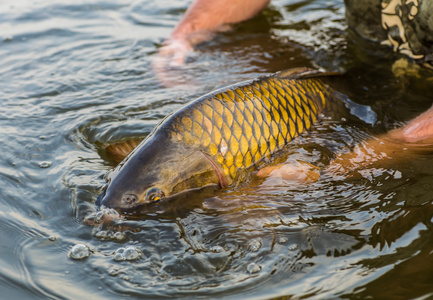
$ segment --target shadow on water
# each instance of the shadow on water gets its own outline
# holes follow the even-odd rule
[[[391,164],[366,166],[351,176],[335,178],[324,172],[316,183],[298,184],[282,180],[257,180],[253,173],[246,183],[228,190],[202,192],[179,200],[162,209],[157,206],[139,218],[127,217],[91,226],[85,224],[85,217],[95,212],[94,202],[104,182],[104,176],[115,164],[104,156],[103,145],[124,139],[145,137],[167,115],[198,96],[223,86],[287,68],[305,66],[344,72],[338,87],[344,99],[343,115],[338,112],[324,117],[309,134],[301,137],[286,150],[293,159],[305,161],[324,169],[336,155],[400,125],[430,107],[433,90],[433,74],[424,69],[397,79],[394,75],[396,57],[383,48],[364,45],[345,28],[343,1],[276,1],[259,16],[217,36],[212,42],[201,45],[185,69],[173,71],[182,86],[163,88],[151,68],[151,62],[163,40],[171,31],[188,5],[187,1],[91,1],[85,4],[53,1],[0,3],[0,94],[2,105],[0,112],[0,134],[2,158],[0,162],[0,193],[2,208],[0,215],[0,284],[3,298],[73,299],[146,298],[154,299],[214,297],[229,298],[281,299],[294,298],[407,299],[432,295],[432,227],[433,207],[431,150],[420,151]],[[127,261],[113,260],[116,250],[128,246],[138,247],[142,253],[141,259]],[[68,254],[74,244],[85,244],[91,251],[87,259],[73,261]],[[370,53],[359,49],[373,49]]]

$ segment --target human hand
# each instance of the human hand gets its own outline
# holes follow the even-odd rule
[[[177,69],[181,69],[184,65],[188,56],[193,52],[193,47],[187,39],[177,38],[173,39],[173,38],[167,41],[159,50],[157,54],[152,63],[152,67],[158,79],[164,86],[169,87],[179,84],[178,75],[173,71]]]
[[[165,66],[169,68],[176,68],[184,65],[187,55],[193,51],[193,47],[187,39],[181,38],[172,38],[165,42],[165,44],[158,52],[158,57],[156,58],[156,62],[164,62]]]
[[[284,163],[276,165],[267,166],[259,170],[256,175],[261,178],[276,179],[280,179],[294,183],[310,183],[318,181],[320,177],[320,168],[311,164],[307,162],[295,160],[289,160]],[[262,185],[272,185],[272,183],[266,183],[266,182]]]

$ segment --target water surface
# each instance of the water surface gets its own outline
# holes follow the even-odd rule
[[[156,211],[139,220],[131,218],[110,225],[92,226],[83,224],[84,217],[95,211],[94,202],[104,181],[104,175],[116,165],[104,156],[102,145],[130,137],[144,137],[167,115],[198,96],[225,85],[292,67],[313,67],[344,72],[341,91],[352,103],[345,115],[327,117],[287,150],[293,157],[324,168],[338,153],[400,125],[430,107],[433,91],[433,74],[423,69],[417,75],[397,79],[391,70],[397,58],[386,49],[362,42],[345,27],[343,0],[276,1],[260,15],[200,46],[185,68],[170,73],[179,85],[164,87],[150,67],[157,50],[181,17],[190,1],[68,1],[3,1],[0,5],[0,152],[0,195],[1,199],[0,226],[0,284],[3,298],[61,299],[174,298],[242,298],[267,299],[284,297],[325,298],[379,298],[402,299],[431,296],[433,292],[433,223],[433,167],[431,151],[421,151],[407,159],[365,168],[357,178],[338,179],[325,175],[314,184],[296,184],[270,180],[225,191],[196,195],[187,203],[173,205],[166,212]],[[140,260],[115,262],[112,255],[119,247],[138,246],[144,254]],[[92,250],[90,257],[82,261],[72,260],[67,253],[79,242]]]

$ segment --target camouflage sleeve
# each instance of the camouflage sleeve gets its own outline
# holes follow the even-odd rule
[[[391,47],[393,51],[407,56],[415,60],[420,63],[433,63],[433,16],[431,13],[433,10],[433,1],[419,0],[365,0],[361,1],[353,0],[345,0],[346,6],[346,15],[348,26],[359,35],[362,37]]]

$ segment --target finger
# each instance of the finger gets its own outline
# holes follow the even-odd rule
[[[257,174],[258,177],[267,178],[281,178],[285,180],[290,181],[302,183],[306,183],[315,182],[320,178],[320,168],[317,167],[309,163],[301,161],[297,161],[292,163],[286,163],[274,166],[267,166],[260,170]]]

